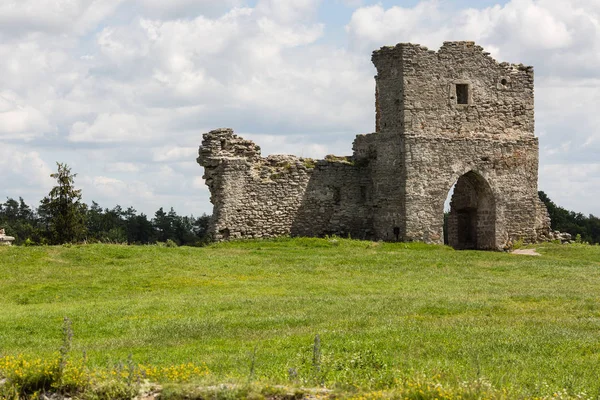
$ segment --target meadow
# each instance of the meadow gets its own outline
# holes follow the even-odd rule
[[[0,248],[0,357],[51,360],[65,345],[64,320],[67,316],[73,336],[68,338],[70,357],[84,360],[89,370],[108,371],[128,365],[142,366],[151,377],[153,369],[167,372],[153,376],[178,398],[188,389],[219,384],[258,385],[264,396],[266,387],[330,388],[333,397],[391,398],[480,397],[505,398],[600,398],[600,246],[544,244],[536,246],[540,257],[495,252],[463,251],[418,243],[376,243],[335,238],[323,239],[286,239],[221,243],[201,248],[146,246],[88,245]],[[185,372],[185,364],[199,373]]]

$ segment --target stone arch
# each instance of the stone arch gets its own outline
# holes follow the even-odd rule
[[[482,175],[472,170],[460,176],[456,182],[450,203],[450,212],[448,216],[447,226],[448,244],[456,249],[497,249],[496,229],[497,219],[496,199],[490,185]]]

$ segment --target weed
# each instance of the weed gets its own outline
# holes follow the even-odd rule
[[[521,237],[520,239],[516,240],[512,243],[512,249],[516,250],[522,248],[524,245],[524,241]]]
[[[59,351],[58,376],[58,380],[60,381],[64,373],[65,368],[67,363],[69,353],[71,349],[73,336],[72,325],[71,321],[67,316],[63,317],[62,338],[62,344]]]
[[[351,156],[338,156],[330,154],[326,155],[324,159],[329,162],[336,163],[341,163],[345,164],[352,165],[354,164],[353,159]]]
[[[316,163],[314,159],[310,158],[303,158],[301,160],[305,168],[309,169],[313,169],[316,167]]]
[[[165,247],[171,248],[175,248],[178,247],[178,244],[174,241],[171,239],[167,239],[167,241],[165,243]]]
[[[317,334],[314,339],[313,350],[313,354],[312,363],[314,372],[317,374],[321,371],[321,342],[319,334]]]
[[[252,381],[254,378],[256,363],[256,357],[257,347],[255,346],[251,354],[251,360],[248,378],[248,383],[252,382]]]

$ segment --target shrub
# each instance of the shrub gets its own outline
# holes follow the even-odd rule
[[[512,245],[512,249],[517,250],[515,249],[519,249],[523,247],[524,243],[523,239],[519,239],[515,241],[514,241]]]
[[[314,159],[310,158],[304,158],[303,160],[302,158],[303,165],[308,169],[313,169],[316,167],[316,163]]]

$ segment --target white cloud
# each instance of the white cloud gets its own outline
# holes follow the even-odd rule
[[[99,22],[115,11],[121,0],[3,0],[0,4],[0,32],[10,35],[27,32],[44,32],[54,34],[69,32],[83,34],[94,28]]]
[[[118,113],[120,114],[99,114],[93,123],[79,121],[73,124],[69,136],[69,140],[75,142],[106,142],[115,143],[124,142],[143,141],[147,139],[150,131],[144,124],[138,116],[134,115]]]
[[[109,172],[115,172],[132,173],[139,172],[141,168],[140,166],[134,163],[126,162],[115,162],[113,163],[109,163],[105,169]]]
[[[29,140],[37,136],[40,136],[52,129],[51,125],[42,112],[28,104],[12,92],[5,91],[0,93],[0,137],[7,138],[17,138]]]
[[[354,12],[346,28],[355,47],[366,49],[401,42],[414,42],[436,49],[446,40],[475,40],[495,56],[507,60],[532,64],[562,73],[583,68],[588,69],[600,66],[600,36],[600,3],[593,0],[575,0],[571,2],[559,2],[552,0],[511,0],[503,6],[498,5],[482,9],[451,10],[438,0],[419,1],[413,8],[393,7],[386,9],[379,5],[360,8]]]
[[[166,19],[195,17],[199,15],[216,16],[234,7],[240,7],[246,2],[241,0],[171,0],[167,1],[163,0],[133,0],[133,4],[136,10],[141,11],[144,16],[159,19]]]
[[[130,180],[126,182],[120,179],[104,176],[95,176],[93,177],[84,177],[81,179],[82,189],[85,199],[90,199],[99,200],[99,204],[118,204],[125,207],[150,200],[153,196],[153,192],[145,182],[134,180]]]
[[[10,197],[17,197],[22,196],[28,201],[34,204],[47,194],[55,181],[49,176],[53,172],[37,151],[31,151],[24,147],[12,145],[0,142],[0,169],[2,172],[0,175],[0,186],[2,189],[2,193]]]
[[[375,48],[383,45],[415,41],[423,45],[436,46],[447,34],[448,29],[444,26],[446,21],[441,14],[437,0],[421,1],[414,8],[407,8],[395,6],[385,10],[381,4],[360,8],[354,12],[346,28],[352,41],[360,48]]]
[[[192,160],[197,157],[198,151],[198,147],[176,147],[170,146],[168,147],[164,147],[158,148],[154,150],[153,161],[160,162],[168,162],[183,161]]]
[[[352,8],[356,8],[363,5],[365,1],[363,0],[338,0],[336,1],[340,2],[348,7]]]
[[[546,80],[541,80],[536,91],[537,112],[536,117],[538,132],[545,132],[544,136],[540,139],[541,159],[543,163],[572,162],[579,163],[597,160],[600,153],[600,129],[600,114],[594,111],[596,104],[600,103],[600,77],[596,80],[585,79],[577,81],[571,77],[564,80],[555,78]]]
[[[284,136],[280,135],[255,134],[251,133],[241,133],[240,135],[245,138],[253,141],[261,147],[261,155],[266,156],[272,154],[293,154],[300,157],[323,159],[326,154],[351,154],[351,141],[346,137],[328,144],[323,144],[311,142],[309,135],[288,135]]]
[[[600,163],[565,164],[562,163],[558,164],[546,164],[541,166],[540,171],[540,186],[556,204],[577,212],[581,212],[585,215],[593,213],[596,217],[600,216],[600,210],[598,210],[596,201],[600,196]]]
[[[507,43],[518,41],[519,45],[529,48],[533,47],[537,49],[550,50],[564,48],[573,43],[573,33],[566,24],[564,17],[565,10],[553,6],[547,7],[548,3],[543,1],[523,0],[513,0],[503,7],[497,6],[481,10],[470,9],[462,13],[462,20],[465,24],[461,28],[464,33],[474,35],[482,39],[491,39],[497,42],[501,40]]]
[[[256,6],[257,12],[273,20],[285,23],[293,23],[300,20],[304,20],[313,17],[321,0],[288,0],[284,1],[278,0],[259,0]]]
[[[197,176],[193,178],[192,188],[202,191],[204,190],[208,191],[208,189],[206,186],[204,179],[200,176]]]
[[[258,117],[257,123],[272,123],[272,128],[287,129],[302,122],[307,130],[322,130],[324,125],[348,130],[358,126],[370,112],[364,105],[373,88],[372,78],[363,79],[371,73],[368,60],[345,51],[318,46],[314,44],[324,32],[321,24],[283,24],[278,10],[276,17],[270,18],[272,4],[262,3],[255,9],[235,9],[213,20],[204,16],[188,20],[163,21],[142,19],[126,26],[105,28],[98,36],[99,61],[104,70],[111,71],[111,78],[122,80],[115,88],[134,96],[131,100],[135,107],[154,107],[153,115],[161,115],[172,124],[181,124],[189,117],[185,115],[194,112],[190,117],[198,127],[199,119],[207,129],[225,125],[236,125],[238,120]],[[299,9],[308,12],[315,4],[301,3]],[[332,112],[323,114],[323,107],[332,108]]]

